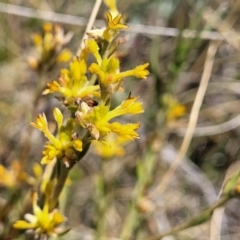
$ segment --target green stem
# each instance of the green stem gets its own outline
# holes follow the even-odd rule
[[[106,188],[102,170],[99,174],[99,175],[96,176],[95,189],[96,189],[95,192],[94,200],[96,212],[96,236],[95,234],[96,239],[100,239],[103,237],[105,225],[105,219],[104,219],[106,207],[105,209],[105,200],[104,195],[105,197],[105,192],[104,192]]]
[[[158,159],[153,151],[149,150],[148,150],[146,154],[146,160],[144,161],[139,162],[138,167],[137,165],[138,180],[133,192],[133,196],[132,203],[131,203],[128,215],[125,221],[122,230],[120,239],[125,240],[129,240],[133,234],[134,231],[138,231],[142,221],[143,220],[137,208],[138,201],[145,196],[145,192],[148,187],[152,181],[153,180],[154,172],[155,167]]]
[[[120,239],[125,240],[129,240],[131,237],[134,230],[136,229],[140,222],[139,219],[139,215],[136,206],[137,205],[133,202],[130,208],[129,213],[127,217],[127,220],[125,221],[123,229],[121,235]]]
[[[32,108],[27,114],[27,116],[26,116],[29,121],[32,121],[35,114],[36,114],[36,110],[40,99],[42,95],[42,91],[43,91],[45,85],[44,78],[44,72],[39,72],[39,77],[36,84],[36,92],[35,90],[36,95],[31,107]],[[33,130],[33,128],[32,127],[28,127],[28,134],[25,136],[27,136],[24,142],[24,145],[20,148],[22,148],[21,155],[20,160],[21,158],[21,163],[22,169],[24,169],[27,161],[31,146],[31,137]]]
[[[59,197],[62,191],[68,176],[70,169],[71,168],[66,168],[66,167],[62,161],[61,160],[57,160],[57,162],[55,166],[56,169],[57,167],[57,173],[58,177],[57,184],[54,189],[51,202],[50,203],[50,211],[54,209],[57,206]]]
[[[70,166],[67,168],[61,159],[57,160],[55,167],[55,171],[57,179],[57,183],[54,189],[50,203],[50,211],[56,207],[57,206],[59,197],[63,189],[69,173],[72,167],[78,162],[82,159],[87,152],[90,146],[91,142],[87,141],[83,147],[83,151],[79,153],[78,158],[79,159],[75,162],[70,163]]]

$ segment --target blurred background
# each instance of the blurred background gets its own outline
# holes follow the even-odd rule
[[[195,215],[216,201],[228,169],[235,163],[234,170],[239,170],[240,114],[240,40],[239,30],[240,17],[240,0],[134,0],[118,0],[116,4],[129,26],[128,30],[121,33],[122,42],[117,53],[121,62],[121,70],[131,69],[148,61],[150,74],[147,80],[129,79],[125,81],[125,90],[143,102],[145,113],[130,119],[141,122],[139,133],[142,139],[129,143],[119,143],[125,149],[117,150],[107,157],[100,154],[96,145],[73,170],[70,177],[71,180],[63,195],[62,208],[68,218],[68,224],[72,230],[61,239],[148,239],[152,235],[164,232]],[[28,174],[32,173],[33,162],[40,162],[42,149],[45,140],[41,133],[30,129],[28,122],[34,120],[38,113],[45,112],[50,123],[54,126],[52,111],[55,106],[65,109],[58,100],[47,96],[39,96],[36,104],[35,99],[38,94],[40,77],[44,85],[52,79],[56,79],[61,68],[67,67],[69,63],[60,63],[45,71],[41,76],[29,66],[29,57],[37,55],[32,36],[36,33],[41,33],[43,24],[47,22],[60,24],[65,33],[71,32],[73,36],[67,47],[75,54],[79,46],[95,1],[73,0],[44,0],[40,1],[26,0],[0,1],[0,163],[8,168],[14,161],[24,165]],[[170,176],[164,190],[159,190],[163,177],[176,158],[188,128],[189,117],[202,77],[210,43],[217,46],[213,61],[213,65],[209,71],[210,77],[201,107],[193,133],[186,155],[177,168]],[[222,224],[219,223],[218,233],[222,240],[234,240],[240,238],[240,215],[239,200],[233,199],[225,205]],[[211,222],[209,221],[172,236],[165,237],[164,240],[187,239],[205,240],[210,239]],[[95,27],[103,27],[105,23],[104,13],[107,9],[103,3],[97,15]],[[7,201],[5,185],[0,179],[0,207]],[[119,93],[114,101],[121,102],[123,93]],[[29,191],[29,187],[21,186],[22,193]],[[9,218],[15,219],[13,214],[8,213]]]

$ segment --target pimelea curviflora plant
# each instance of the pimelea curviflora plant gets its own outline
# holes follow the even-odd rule
[[[88,34],[88,38],[84,41],[85,46],[78,56],[73,57],[67,69],[62,69],[58,78],[49,82],[43,94],[54,94],[56,98],[60,100],[71,113],[69,118],[65,119],[60,109],[55,108],[53,112],[54,118],[57,124],[57,134],[53,134],[49,128],[47,119],[44,113],[40,114],[35,121],[29,124],[43,133],[47,139],[42,155],[41,164],[47,165],[40,184],[40,193],[34,192],[32,196],[33,214],[25,214],[25,220],[20,220],[15,223],[14,227],[20,229],[24,229],[33,233],[36,238],[43,239],[47,239],[51,236],[55,236],[63,234],[69,229],[59,227],[66,219],[59,213],[58,206],[59,198],[70,171],[75,164],[81,160],[88,150],[91,143],[94,141],[104,144],[111,145],[111,142],[106,143],[107,139],[118,139],[119,142],[125,142],[131,140],[140,139],[137,131],[141,123],[134,123],[130,122],[126,124],[120,123],[117,118],[126,114],[139,114],[143,112],[142,103],[138,101],[138,97],[127,93],[121,104],[112,108],[111,103],[113,94],[121,89],[123,90],[122,83],[130,76],[135,76],[136,78],[145,79],[149,73],[147,69],[148,62],[135,68],[124,72],[120,70],[120,63],[115,54],[118,44],[117,37],[120,30],[129,28],[122,21],[121,14],[118,13],[114,1],[107,1],[110,11],[106,13],[107,27],[103,29],[93,29]],[[92,54],[94,61],[89,63],[88,57]],[[117,137],[108,138],[113,135]],[[39,63],[35,66],[40,66]]]

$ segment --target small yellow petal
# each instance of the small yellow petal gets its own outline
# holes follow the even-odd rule
[[[77,139],[73,141],[73,145],[74,149],[80,152],[82,151],[82,141],[79,139]]]
[[[46,117],[44,113],[40,114],[39,114],[36,119],[36,120],[35,124],[34,122],[30,122],[29,124],[34,127],[38,129],[39,130],[44,132],[47,127],[47,123],[48,125]]]
[[[58,127],[59,130],[61,126],[62,126],[63,122],[63,116],[61,112],[58,108],[55,108],[54,111],[54,118],[57,123]]]
[[[121,14],[119,14],[115,17],[113,18],[110,12],[106,12],[106,16],[108,24],[108,26],[109,28],[114,30],[123,29],[127,29],[128,27],[127,25],[123,24],[120,23],[121,19]]]
[[[107,20],[108,23],[112,22],[112,16],[110,12],[106,12],[106,16]]]
[[[30,229],[34,227],[35,225],[36,224],[29,223],[23,220],[19,220],[13,224],[13,227],[19,229]]]
[[[98,45],[94,39],[89,39],[85,41],[86,46],[89,51],[94,54],[97,52],[98,52],[99,48]]]
[[[60,62],[67,62],[71,59],[72,55],[72,54],[68,49],[64,49],[57,57],[57,61]]]
[[[41,36],[41,35],[38,34],[34,34],[32,37],[33,40],[36,46],[37,46],[41,45],[43,40]]]
[[[126,114],[138,114],[144,112],[143,108],[142,107],[142,103],[140,102],[136,102],[138,98],[136,97],[132,97],[123,101],[119,106],[112,110],[107,113],[106,119],[109,120],[115,117]]]
[[[50,23],[45,23],[43,26],[43,30],[46,32],[51,32],[52,30],[52,24]]]
[[[116,73],[116,72],[119,68],[119,60],[116,58],[112,57],[109,61],[108,66],[108,73]]]
[[[117,134],[118,134],[118,136],[124,139],[129,140],[140,139],[140,138],[137,132],[135,131],[140,127],[140,123],[130,124],[123,125],[117,122],[115,122],[110,124],[111,130],[113,132]]]
[[[138,66],[134,69],[134,74],[136,77],[146,79],[147,75],[149,75],[149,71],[145,69],[149,66],[149,63],[145,63],[145,64]]]
[[[57,225],[63,222],[64,221],[64,217],[59,213],[58,212],[54,212],[53,215],[52,222],[56,225]]]
[[[43,93],[44,95],[49,93],[50,91],[50,93],[60,91],[60,86],[58,82],[54,80],[49,83],[47,83],[48,90],[47,88]]]
[[[99,53],[99,47],[97,43],[94,39],[89,39],[85,41],[86,48],[93,54],[97,61],[99,65],[101,65],[102,59],[101,55]]]
[[[44,156],[41,160],[41,164],[44,165],[50,163],[52,160],[53,162],[53,159],[49,159],[48,156]]]
[[[37,179],[41,177],[42,176],[42,172],[43,172],[42,168],[38,163],[34,163],[33,166],[33,170],[34,174]]]
[[[94,74],[98,74],[101,70],[98,64],[94,63],[92,63],[89,67],[89,71]]]

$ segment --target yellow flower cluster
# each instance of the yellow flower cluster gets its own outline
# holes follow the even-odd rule
[[[94,140],[100,140],[110,133],[116,133],[118,136],[128,140],[132,140],[140,138],[135,130],[139,129],[140,123],[131,124],[127,124],[123,125],[118,122],[109,123],[110,120],[116,117],[127,114],[138,114],[143,112],[142,103],[136,102],[137,98],[135,97],[133,98],[129,98],[122,102],[119,106],[112,110],[109,110],[109,106],[105,105],[101,103],[101,104],[93,108],[88,106],[85,102],[81,102],[78,111],[76,112],[76,116],[77,120],[82,127],[88,129],[91,135]]]
[[[133,97],[129,95],[121,104],[113,109],[111,109],[111,102],[112,94],[119,90],[126,77],[133,76],[140,78],[145,79],[149,73],[147,69],[148,63],[138,66],[134,69],[122,72],[120,70],[120,61],[113,55],[108,53],[108,46],[104,44],[108,41],[113,41],[119,30],[127,28],[121,21],[121,15],[117,13],[113,17],[110,12],[106,12],[108,26],[102,33],[101,37],[95,36],[93,31],[91,35],[85,42],[85,46],[80,55],[72,59],[68,69],[62,69],[59,78],[48,83],[46,88],[43,94],[58,93],[57,98],[63,102],[66,107],[71,111],[72,117],[68,120],[66,125],[63,125],[63,117],[59,109],[54,109],[54,116],[58,126],[58,137],[54,137],[50,132],[48,128],[47,120],[44,114],[39,115],[35,123],[31,123],[32,126],[43,132],[49,141],[46,145],[41,163],[46,164],[56,158],[63,160],[66,166],[72,166],[72,162],[76,163],[79,152],[84,151],[84,147],[90,142],[94,140],[104,142],[106,137],[110,134],[115,134],[124,141],[130,140],[139,139],[139,134],[135,131],[140,127],[140,123],[132,123],[122,124],[114,118],[128,114],[138,114],[143,112],[142,103],[137,102],[138,97]],[[89,59],[89,55],[93,56],[95,60],[88,65]],[[84,131],[88,133],[81,139],[76,136],[83,136]],[[103,53],[104,45],[106,49]]]
[[[49,206],[48,201],[45,201],[45,203],[42,210],[38,205],[37,202],[38,195],[35,191],[32,196],[33,214],[25,214],[25,217],[26,221],[24,220],[19,220],[13,224],[14,228],[21,229],[26,229],[34,231],[35,236],[43,236],[45,235],[55,237],[58,235],[62,235],[68,231],[68,229],[64,230],[58,226],[61,224],[65,221],[65,218],[55,209],[51,211],[49,210]]]
[[[138,78],[146,79],[146,78],[149,73],[146,69],[147,68],[149,64],[148,63],[138,66],[134,69],[123,72],[119,72],[119,60],[113,56],[112,56],[108,58],[103,58],[101,57],[99,52],[99,48],[95,40],[94,39],[90,39],[86,41],[86,47],[92,54],[95,58],[97,62],[96,63],[92,63],[89,68],[90,73],[95,74],[98,76],[99,83],[101,91],[101,98],[106,101],[109,97],[109,95],[118,90],[121,85],[122,84],[125,77],[134,76]]]
[[[122,157],[125,153],[124,145],[125,145],[131,140],[124,139],[120,137],[115,134],[108,134],[105,138],[106,142],[94,141],[92,142],[94,146],[95,153],[100,156],[103,160],[107,160],[112,158],[113,157],[118,156]]]
[[[89,38],[85,41],[85,45],[80,54],[72,59],[68,68],[62,69],[58,78],[49,82],[43,94],[57,94],[56,98],[62,102],[70,111],[71,116],[65,122],[62,112],[57,108],[54,109],[53,113],[57,126],[57,134],[55,135],[50,131],[48,122],[44,113],[39,114],[35,122],[30,122],[30,125],[43,133],[48,140],[45,145],[41,164],[48,164],[54,160],[58,160],[55,166],[59,170],[56,178],[51,181],[46,176],[42,179],[42,183],[40,188],[45,197],[40,199],[40,204],[37,203],[38,194],[35,191],[32,195],[33,214],[25,214],[25,220],[20,220],[14,223],[14,228],[29,230],[33,232],[36,238],[41,238],[55,237],[65,233],[68,229],[64,230],[58,226],[63,223],[65,219],[55,208],[58,202],[60,194],[68,175],[69,169],[85,155],[92,141],[97,147],[97,151],[101,154],[104,159],[108,158],[116,154],[120,156],[124,154],[123,145],[127,142],[140,138],[136,130],[140,127],[140,123],[133,123],[129,122],[124,124],[118,121],[118,117],[130,114],[139,114],[144,111],[141,102],[138,102],[138,97],[134,97],[129,94],[121,103],[112,108],[111,101],[114,93],[121,89],[124,81],[127,77],[133,76],[145,80],[149,73],[147,69],[148,63],[138,66],[133,69],[126,71],[120,71],[120,62],[113,53],[117,46],[115,40],[120,30],[129,28],[124,23],[116,7],[115,1],[111,0],[104,0],[111,10],[106,13],[107,23],[107,28],[100,30],[94,30],[89,33]],[[35,35],[33,38],[39,53],[39,57],[29,61],[31,66],[36,70],[40,72],[43,68],[52,66],[57,62],[68,61],[71,57],[70,51],[63,49],[64,44],[70,39],[70,35],[64,36],[63,31],[57,26],[53,27],[50,23],[43,26],[43,35]],[[5,182],[11,185],[10,176],[0,165],[0,176],[5,177]],[[34,172],[36,176],[41,174],[41,169],[35,168]],[[47,166],[51,168],[52,164]],[[53,182],[57,180],[56,184]]]
[[[56,92],[60,93],[63,98],[63,101],[66,106],[69,106],[74,105],[76,100],[79,99],[83,99],[87,97],[99,97],[99,87],[98,85],[94,85],[89,82],[86,76],[87,68],[86,63],[84,59],[79,60],[78,58],[74,58],[70,64],[70,65],[69,69],[62,69],[59,77],[57,81],[55,80],[47,84],[48,88],[43,92],[43,94],[47,94]]]
[[[38,53],[38,57],[29,57],[28,61],[30,65],[34,70],[41,71],[44,67],[51,68],[57,62],[67,62],[71,59],[72,55],[70,51],[68,49],[64,48],[63,47],[70,41],[72,37],[71,33],[64,35],[63,29],[58,25],[53,26],[52,24],[48,23],[47,23],[43,25],[43,31],[42,35],[38,34],[34,34],[32,37]]]
[[[58,137],[56,137],[52,134],[48,128],[48,123],[45,114],[40,114],[37,119],[35,123],[31,121],[30,125],[43,132],[45,137],[50,141],[46,143],[45,148],[43,152],[43,157],[41,161],[42,164],[46,164],[50,162],[54,159],[62,159],[67,167],[69,166],[69,161],[77,161],[77,152],[82,152],[82,141],[78,138],[76,133],[74,131],[75,126],[75,122],[73,118],[68,119],[66,125],[63,125],[63,116],[61,112],[58,108],[54,108],[54,117],[57,123],[58,129]]]
[[[163,97],[163,102],[164,106],[166,109],[166,119],[168,123],[173,121],[181,117],[185,114],[186,110],[185,106],[179,103],[177,99],[173,96],[169,94],[165,94]]]
[[[0,165],[0,186],[3,186],[9,188],[18,188],[22,182],[30,185],[33,185],[35,182],[35,178],[27,174],[22,168],[19,161],[17,160],[14,161],[13,160],[9,168],[4,167],[6,166]]]

